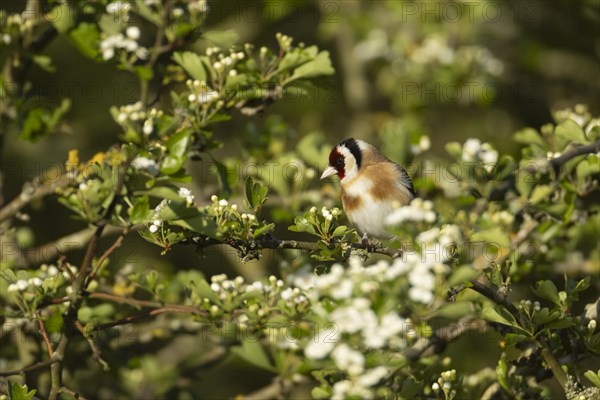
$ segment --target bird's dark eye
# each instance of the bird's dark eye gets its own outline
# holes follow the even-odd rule
[[[337,158],[335,162],[337,166],[339,166],[343,165],[344,161],[343,158]]]

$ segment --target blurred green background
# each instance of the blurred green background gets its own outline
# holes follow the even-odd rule
[[[429,136],[431,144],[428,157],[444,157],[444,143],[474,137],[493,143],[500,152],[516,153],[520,150],[509,139],[516,130],[528,126],[537,128],[552,121],[552,111],[586,103],[594,116],[599,113],[600,2],[596,0],[566,1],[369,1],[253,0],[249,1],[209,1],[209,15],[205,26],[206,36],[194,45],[194,51],[203,52],[206,47],[251,44],[276,48],[275,32],[281,32],[309,45],[314,44],[329,51],[337,74],[323,80],[303,97],[292,91],[261,115],[249,118],[238,114],[217,126],[214,136],[225,144],[214,156],[228,161],[232,180],[240,185],[243,171],[293,151],[303,138],[323,139],[325,156],[329,145],[350,136],[370,141],[396,162],[411,163],[421,136]],[[3,197],[7,202],[19,193],[23,183],[64,163],[69,149],[78,149],[83,161],[119,141],[120,129],[109,114],[109,108],[138,101],[137,80],[127,72],[116,73],[112,64],[95,62],[83,57],[67,39],[58,37],[46,50],[56,65],[56,74],[33,68],[31,77],[36,95],[26,101],[57,105],[65,97],[72,99],[72,108],[57,133],[34,144],[20,140],[15,128],[1,128],[4,142],[1,156],[5,177]],[[110,267],[114,270],[143,270],[149,266],[166,274],[185,269],[199,269],[207,275],[222,273],[256,279],[276,270],[281,257],[268,251],[261,261],[243,264],[232,250],[211,248],[204,259],[190,247],[177,248],[162,257],[159,249],[131,235]],[[258,371],[234,358],[201,376],[202,397],[229,396],[259,388],[271,379]],[[32,205],[30,229],[36,234],[32,238],[24,227],[23,236],[32,249],[86,227],[71,218],[68,210],[49,200]],[[161,363],[174,366],[209,350],[182,337],[162,348],[159,340],[152,343]],[[191,188],[201,204],[219,189],[210,159],[189,163],[188,169],[194,177]],[[277,234],[281,238],[291,237],[286,228],[295,208],[305,208],[306,203],[291,203],[284,193],[274,191],[271,201],[288,207],[272,216],[281,221]],[[470,351],[473,356],[464,372],[492,365],[498,356],[472,352],[486,337],[454,346],[456,353]],[[301,189],[322,194],[316,201],[336,202],[336,197],[318,181],[318,173]],[[0,8],[18,12],[22,2],[2,2]],[[169,376],[163,372],[154,379],[145,381],[144,385],[158,385]],[[144,36],[144,21],[137,21],[143,32],[142,42],[151,40],[151,32]],[[113,352],[112,357],[129,358],[128,352]],[[157,361],[137,358],[130,362],[137,364]],[[69,258],[78,259],[80,250],[70,251]],[[151,323],[134,334],[153,330]],[[182,373],[178,379],[201,379]],[[198,349],[188,354],[191,345]],[[149,365],[148,372],[159,367]]]

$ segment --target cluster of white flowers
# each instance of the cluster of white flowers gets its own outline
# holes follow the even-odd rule
[[[181,187],[183,188],[179,188],[178,193],[179,197],[180,197],[186,201],[186,205],[190,206],[191,205],[193,204],[195,198],[190,189]]]
[[[242,51],[237,51],[234,49],[230,49],[228,56],[224,54],[219,47],[210,47],[206,49],[206,55],[215,60],[212,64],[213,68],[220,74],[225,73],[231,77],[237,76],[237,71],[235,68],[236,63],[246,58],[246,54]]]
[[[205,81],[193,80],[187,80],[186,83],[191,93],[188,96],[188,100],[190,103],[190,105],[194,104],[208,104],[218,100],[220,98],[220,94],[216,91],[211,89]]]
[[[478,138],[470,138],[463,144],[462,153],[462,160],[466,162],[482,162],[485,169],[490,173],[498,160],[498,152],[492,148],[491,144],[487,143],[482,143]]]
[[[327,273],[318,275],[312,272],[311,267],[305,267],[288,277],[289,284],[305,291],[307,297],[311,300],[313,313],[332,324],[335,328],[319,330],[310,341],[304,343],[304,354],[308,359],[319,360],[328,359],[341,371],[345,373],[345,378],[333,385],[333,398],[345,398],[355,396],[362,398],[372,398],[376,396],[372,388],[388,375],[389,371],[384,365],[375,365],[368,369],[365,356],[367,352],[387,348],[400,351],[408,346],[407,340],[416,335],[412,321],[403,317],[394,309],[383,309],[372,301],[378,291],[395,284],[398,277],[406,276],[413,287],[419,285],[420,290],[425,290],[425,285],[422,281],[427,278],[427,293],[419,295],[427,302],[431,301],[435,278],[432,272],[434,263],[422,260],[420,254],[407,254],[408,257],[395,259],[392,263],[382,260],[372,265],[365,266],[362,259],[358,257],[350,257],[348,269],[339,264],[334,264]],[[445,227],[437,232],[435,241],[456,239],[456,227]],[[324,308],[319,301],[324,298],[330,299],[334,302]],[[419,270],[419,265],[425,265],[426,268]]]
[[[455,59],[455,52],[453,48],[448,45],[447,38],[442,35],[432,35],[424,40],[421,46],[416,48],[411,55],[411,59],[414,63],[422,65],[433,63],[435,62],[444,65],[449,65],[453,63]]]
[[[222,213],[226,211],[230,211],[237,212],[238,210],[238,204],[231,204],[225,199],[219,199],[217,195],[212,195],[211,198],[212,203],[212,207],[218,214]],[[244,221],[248,221],[252,222],[256,221],[256,216],[252,214],[245,213],[241,213],[240,217]]]
[[[149,231],[153,233],[156,233],[161,226],[163,225],[163,221],[159,218],[159,216],[161,212],[170,202],[170,200],[164,199],[154,208],[152,216],[151,220],[152,219],[153,220],[150,226],[149,227]]]
[[[12,284],[11,283],[8,287],[8,292],[26,291],[30,286],[37,287],[42,286],[43,282],[40,278],[36,277],[27,280],[21,279]]]
[[[333,209],[329,210],[327,207],[323,206],[321,210],[321,215],[328,221],[332,221],[333,217],[337,217],[341,214],[341,210],[339,208],[335,207]],[[310,214],[315,215],[317,214],[317,208],[315,207],[311,207],[310,211],[309,209]]]
[[[103,59],[106,60],[112,59],[115,55],[115,50],[122,49],[130,53],[135,53],[136,56],[141,59],[146,59],[148,55],[148,49],[139,45],[137,41],[139,38],[141,33],[139,28],[135,26],[131,26],[126,29],[125,35],[119,33],[108,36],[101,41],[100,48]]]
[[[243,277],[239,276],[233,279],[228,279],[227,275],[223,274],[219,274],[211,277],[210,289],[218,296],[221,301],[234,300],[247,293],[259,293],[263,295],[271,301],[279,298],[291,309],[298,307],[307,308],[309,305],[309,299],[297,288],[292,288],[286,285],[284,281],[272,275],[268,277],[267,282],[259,281],[250,282],[246,283]],[[268,307],[261,306],[260,303],[249,304],[247,309],[249,313],[254,314],[261,318],[267,315],[268,311]],[[206,304],[212,316],[216,316],[223,311],[222,306],[211,303],[210,298],[196,299],[196,300]],[[236,318],[236,322],[244,327],[249,320],[248,314],[239,314]],[[295,344],[290,346],[290,343],[281,343],[276,343],[286,348],[295,347]],[[286,337],[288,342],[290,338]]]
[[[406,221],[412,221],[417,222],[424,221],[430,223],[435,221],[436,215],[433,209],[433,203],[428,200],[423,200],[419,198],[416,198],[411,201],[410,205],[398,208],[388,215],[385,222],[388,226],[401,224]]]
[[[444,392],[446,398],[452,398],[456,395],[456,391],[452,390],[452,382],[456,380],[456,370],[452,369],[453,370],[443,371],[437,381],[432,384],[432,389],[435,393],[439,393],[440,391]]]
[[[131,166],[139,170],[145,170],[150,174],[154,176],[158,175],[159,171],[158,165],[155,160],[146,157],[138,156],[131,162]]]
[[[66,271],[61,272],[56,266],[52,265],[42,264],[39,269],[36,276],[25,279],[19,279],[13,283],[9,284],[7,289],[9,293],[22,292],[34,289],[43,285],[45,279],[51,278],[53,279],[57,278],[69,280],[71,275]],[[65,266],[70,270],[73,275],[76,275],[78,271],[76,267],[68,264]]]

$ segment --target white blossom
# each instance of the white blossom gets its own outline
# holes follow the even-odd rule
[[[337,343],[339,336],[337,330],[333,329],[327,329],[319,332],[309,343],[305,348],[304,351],[305,356],[310,359],[322,359],[326,357],[334,348]]]
[[[131,163],[132,166],[137,169],[144,170],[151,174],[155,176],[159,174],[159,169],[157,164],[155,160],[145,157],[141,156],[137,156]]]
[[[131,39],[134,40],[140,39],[139,38],[141,33],[139,28],[136,26],[131,26],[126,29],[126,36]]]
[[[29,285],[29,284],[26,280],[20,279],[15,283],[17,287],[20,291],[23,291],[27,289]]]
[[[378,367],[371,369],[367,371],[361,376],[360,376],[358,380],[359,384],[366,387],[370,387],[375,385],[381,381],[388,373],[388,369],[382,366],[378,366]]]
[[[179,197],[183,198],[186,202],[186,204],[190,205],[193,203],[194,199],[194,195],[192,194],[190,189],[181,187],[183,188],[179,188],[178,193]]]
[[[361,374],[364,370],[364,366],[365,360],[364,356],[361,352],[351,349],[347,344],[343,343],[335,347],[332,353],[332,358],[338,367],[338,368],[342,370],[346,370],[350,375],[357,375]]]

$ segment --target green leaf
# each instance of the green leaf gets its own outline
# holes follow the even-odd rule
[[[332,75],[335,71],[332,66],[328,51],[322,51],[311,61],[308,62],[295,69],[293,74],[285,83],[302,78],[308,78],[325,75]]]
[[[571,327],[575,325],[572,318],[571,317],[567,317],[565,318],[561,318],[548,323],[544,324],[544,328],[547,329],[563,329]]]
[[[159,14],[155,12],[149,7],[146,4],[143,0],[136,0],[135,2],[136,6],[135,9],[138,14],[145,19],[150,22],[157,26],[162,24],[161,18]]]
[[[322,386],[324,387],[315,387],[311,390],[311,394],[312,398],[317,400],[324,399],[329,399],[332,395],[333,393],[331,388],[327,386]]]
[[[63,34],[67,32],[70,28],[74,20],[73,16],[75,10],[71,9],[68,4],[61,4],[51,9],[53,10],[44,16],[47,21],[51,21],[53,25],[59,33]]]
[[[540,134],[533,128],[526,128],[519,131],[514,134],[514,140],[519,143],[524,144],[535,144],[545,149],[546,145]]]
[[[473,307],[471,303],[466,301],[461,301],[457,302],[451,303],[446,304],[436,311],[434,313],[435,316],[444,317],[454,319],[458,319],[464,316],[473,314]]]
[[[276,225],[272,223],[270,224],[266,224],[256,229],[253,233],[253,237],[256,238],[268,232],[272,232],[274,230],[275,226]]]
[[[83,22],[69,33],[69,37],[82,54],[89,58],[93,59],[97,58],[99,54],[100,32],[95,24]]]
[[[338,237],[342,236],[348,231],[348,227],[343,225],[336,227],[332,234],[333,237]]]
[[[229,48],[235,44],[239,40],[239,36],[238,32],[234,29],[219,29],[217,30],[211,30],[207,31],[202,34],[202,38],[211,42],[211,45],[216,45],[222,48]]]
[[[260,184],[260,183],[255,181],[252,177],[248,177],[245,182],[245,192],[247,200],[249,205],[256,214],[264,202],[267,200],[268,187]]]
[[[149,196],[173,201],[178,202],[185,202],[178,194],[178,188],[171,186],[156,186],[148,190],[136,192],[133,194],[137,196],[145,194]]]
[[[176,52],[173,56],[173,60],[178,64],[192,77],[200,81],[206,81],[207,77],[206,68],[207,62],[205,61],[206,57],[197,54],[193,52],[188,51],[186,52]]]
[[[477,276],[480,272],[469,265],[464,265],[457,268],[453,271],[451,275],[448,279],[448,286],[455,286],[463,283],[469,281]]]
[[[596,156],[590,156],[578,163],[576,169],[577,176],[579,181],[582,182],[588,177],[600,173],[600,159]]]
[[[197,293],[200,298],[207,298],[211,302],[217,304],[222,304],[217,294],[211,289],[209,284],[205,280],[201,280],[197,282],[195,281],[191,281],[193,290]]]
[[[9,388],[9,400],[31,400],[36,393],[36,389],[29,390],[27,385],[20,385],[17,383],[12,383],[8,382]]]
[[[560,316],[560,312],[555,310],[551,311],[550,309],[546,307],[536,312],[534,318],[534,322],[538,325],[543,325],[551,322],[556,320],[561,317]]]
[[[402,387],[399,394],[400,398],[405,399],[412,399],[416,398],[420,390],[420,384],[413,378],[409,377],[408,379],[404,380]]]
[[[305,49],[297,48],[292,50],[285,54],[278,66],[278,73],[297,67],[316,57],[318,53],[318,48],[315,46],[311,46]]]
[[[175,133],[167,140],[166,144],[169,154],[162,160],[160,170],[163,173],[168,175],[176,173],[180,170],[187,158],[187,152],[190,142],[191,130],[185,129]]]
[[[242,341],[242,345],[233,347],[230,351],[241,358],[257,367],[276,373],[277,371],[270,361],[258,340],[258,338],[248,338]]]
[[[70,108],[70,100],[65,98],[62,101],[60,106],[52,110],[48,110],[38,107],[29,110],[25,119],[20,135],[22,139],[34,142],[52,133],[62,117],[67,113]]]
[[[508,382],[507,377],[508,366],[504,355],[499,359],[496,369],[496,373],[498,378],[498,381],[502,387],[503,388],[511,395],[512,391]]]
[[[597,373],[595,373],[591,370],[589,370],[584,373],[584,375],[595,387],[600,388],[600,371],[599,369]]]
[[[555,134],[560,138],[564,139],[566,143],[574,142],[581,144],[588,144],[589,142],[586,137],[582,129],[574,120],[568,119],[556,127]]]
[[[150,210],[148,196],[137,197],[133,207],[128,210],[131,222],[135,224],[147,223],[152,216],[152,210]]]
[[[232,191],[229,181],[229,173],[226,166],[222,163],[217,160],[211,155],[209,154],[211,159],[217,170],[219,181],[221,188],[221,197],[226,198],[230,198]]]
[[[552,187],[548,185],[536,185],[532,192],[530,196],[530,200],[529,200],[531,204],[536,204],[543,200],[548,196],[556,190]]]
[[[543,299],[550,301],[559,306],[562,305],[559,298],[558,291],[555,285],[552,281],[548,280],[538,281],[536,287],[532,287],[531,290],[535,295]]]
[[[52,60],[49,56],[37,54],[32,56],[32,59],[34,63],[47,72],[55,72],[56,70],[55,66],[52,64]]]
[[[500,227],[495,227],[477,232],[472,235],[471,239],[473,242],[482,241],[488,243],[497,245],[501,247],[507,248],[510,246],[510,242],[508,234]]]
[[[529,335],[529,332],[525,331],[518,323],[515,318],[507,309],[502,306],[498,305],[494,307],[487,305],[481,310],[480,314],[481,318],[486,320],[492,322],[503,324],[512,327],[519,332]]]

